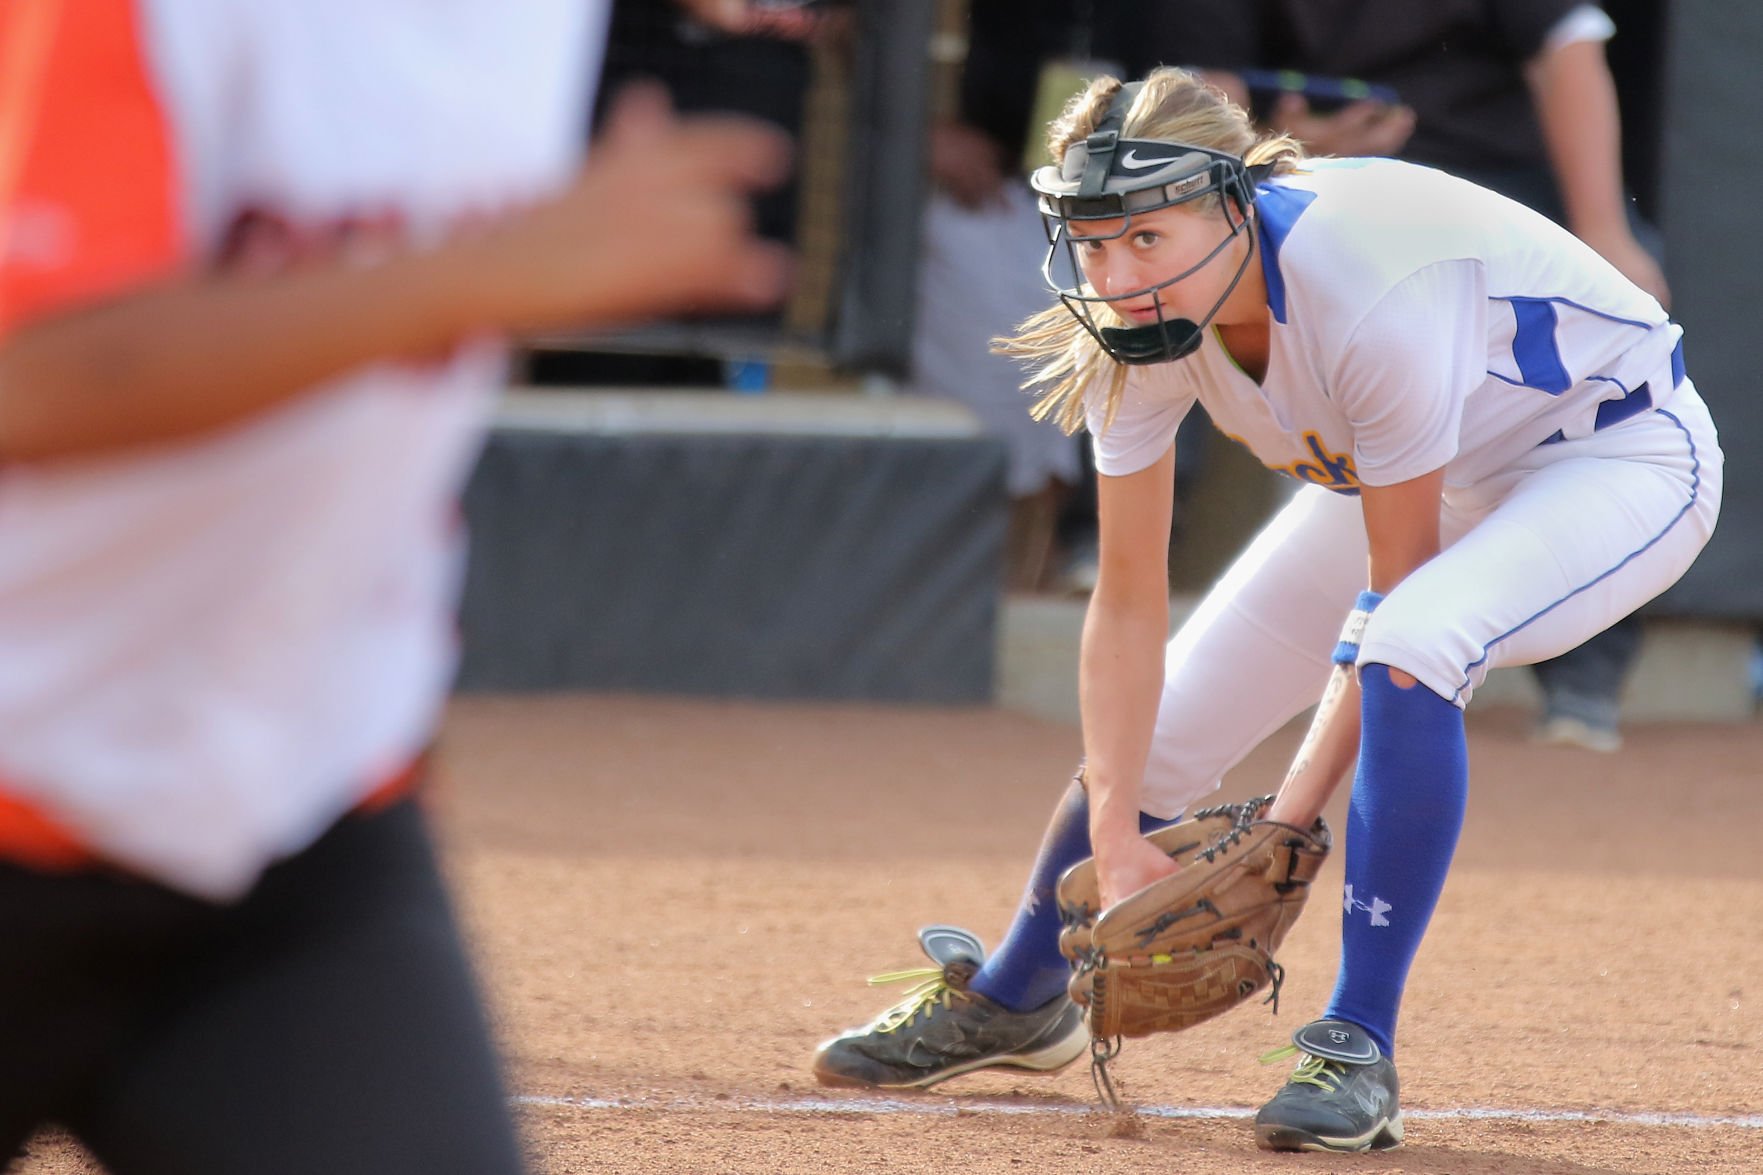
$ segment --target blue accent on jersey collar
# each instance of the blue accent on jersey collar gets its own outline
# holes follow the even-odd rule
[[[1279,251],[1299,218],[1316,198],[1316,192],[1266,183],[1258,187],[1255,203],[1268,305],[1276,321],[1282,324],[1287,322],[1286,285],[1279,267]]]

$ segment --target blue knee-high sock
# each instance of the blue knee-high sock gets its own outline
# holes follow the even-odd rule
[[[1075,780],[1063,795],[1048,826],[1021,903],[1001,944],[970,982],[971,988],[1011,1010],[1024,1011],[1039,1007],[1065,991],[1071,969],[1057,948],[1061,925],[1056,899],[1057,880],[1069,866],[1091,855],[1087,793]],[[1144,833],[1171,822],[1140,814],[1140,828]]]
[[[1393,683],[1386,665],[1362,666],[1362,742],[1348,815],[1341,963],[1327,1015],[1362,1026],[1391,1057],[1405,980],[1444,884],[1463,822],[1468,790],[1467,749],[1462,711],[1421,684],[1405,690]]]

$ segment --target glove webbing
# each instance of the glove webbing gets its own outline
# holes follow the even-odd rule
[[[1119,1098],[1116,1086],[1107,1066],[1121,1051],[1122,1037],[1111,1038],[1093,1037],[1091,1041],[1091,1071],[1093,1084],[1102,1103],[1112,1112],[1124,1112],[1126,1108]],[[1267,964],[1270,981],[1270,993],[1261,1003],[1271,1006],[1271,1012],[1277,1016],[1280,994],[1285,978],[1284,966],[1269,958]],[[1092,1022],[1102,1022],[1105,1015],[1106,985],[1093,991],[1091,999]]]

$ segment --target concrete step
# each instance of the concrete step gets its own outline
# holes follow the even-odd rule
[[[1756,715],[1751,674],[1755,646],[1752,630],[1740,627],[1680,620],[1652,620],[1647,625],[1640,654],[1626,686],[1623,702],[1624,721],[1750,721]],[[1013,595],[1006,597],[1000,617],[995,698],[1000,706],[1057,721],[1078,722],[1077,665],[1086,600],[1051,596]],[[1514,705],[1537,709],[1541,694],[1529,669],[1495,669],[1475,695],[1475,707]],[[1180,596],[1171,601],[1171,626],[1179,625],[1198,599]]]

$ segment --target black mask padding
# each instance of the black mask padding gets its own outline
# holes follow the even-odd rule
[[[1202,339],[1202,328],[1190,319],[1172,319],[1139,327],[1127,328],[1104,327],[1099,329],[1105,344],[1115,360],[1128,365],[1142,365],[1182,359],[1199,349]]]

